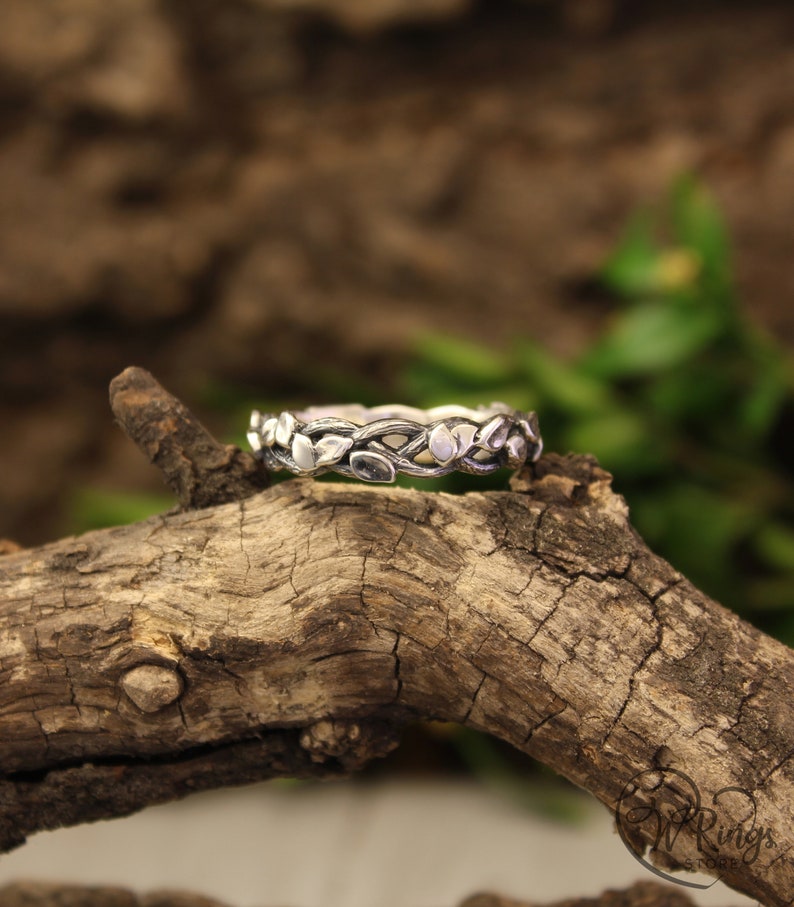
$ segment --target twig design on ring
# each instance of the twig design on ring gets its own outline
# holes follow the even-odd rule
[[[255,453],[272,472],[286,469],[299,476],[313,476],[330,471],[369,482],[393,482],[398,474],[425,478],[442,476],[455,471],[484,475],[503,467],[515,468],[539,458],[543,447],[536,414],[515,410],[505,404],[497,402],[471,409],[456,405],[441,406],[425,410],[401,405],[390,405],[366,408],[357,404],[315,407],[300,411],[263,414],[257,410],[252,413],[247,437]]]

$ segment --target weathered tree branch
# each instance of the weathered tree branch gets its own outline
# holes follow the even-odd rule
[[[139,446],[151,462],[160,469],[182,508],[197,508],[245,498],[267,487],[269,483],[267,473],[253,456],[232,445],[224,445],[217,441],[182,403],[170,394],[145,369],[128,368],[110,383],[110,401],[114,414],[124,430]]]
[[[454,496],[388,487],[360,487],[294,480],[253,495],[248,479],[220,481],[221,497],[241,500],[102,531],[7,555],[0,563],[0,848],[9,849],[35,830],[126,813],[195,789],[281,775],[327,775],[349,770],[392,747],[401,725],[419,719],[453,720],[490,732],[545,762],[614,808],[629,781],[644,772],[638,802],[649,802],[667,772],[682,771],[707,798],[731,786],[754,796],[757,820],[774,844],[716,869],[727,883],[769,905],[794,901],[791,835],[794,801],[793,653],[702,594],[645,546],[629,524],[626,506],[592,458],[548,456],[513,479],[511,492]],[[177,490],[203,480],[188,436],[180,433],[184,414],[135,370],[114,381],[114,407],[123,425],[156,461],[163,450],[183,450],[169,461],[168,479]],[[696,823],[685,823],[668,864],[704,856]],[[727,796],[719,821],[747,822],[747,798]],[[160,400],[156,423],[126,419],[125,406],[146,414],[148,393]],[[651,825],[639,823],[628,834],[639,852],[654,841]],[[184,503],[207,500],[198,487],[180,494]]]
[[[5,907],[225,907],[216,900],[182,891],[157,891],[141,894],[123,888],[70,886],[41,883],[22,882],[0,888],[0,903]],[[548,907],[692,907],[692,902],[679,890],[651,882],[635,883],[624,891],[607,890],[596,898],[573,899],[556,902]],[[465,900],[459,907],[534,907],[528,902],[505,898],[491,894],[478,894]]]

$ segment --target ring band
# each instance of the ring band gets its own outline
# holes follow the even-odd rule
[[[401,405],[390,405],[368,408],[358,405],[324,406],[277,414],[253,411],[247,436],[254,453],[271,472],[286,469],[299,476],[314,476],[330,471],[369,482],[393,482],[398,474],[426,478],[442,476],[455,471],[483,475],[503,467],[516,468],[539,457],[543,448],[536,414],[514,410],[501,402],[473,409],[452,405],[423,410]]]

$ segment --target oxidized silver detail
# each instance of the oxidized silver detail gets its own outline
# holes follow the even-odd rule
[[[386,483],[394,481],[396,474],[396,468],[387,457],[380,453],[364,451],[355,451],[350,454],[350,467],[354,476],[364,481]]]
[[[430,431],[428,440],[429,448],[431,454],[436,463],[440,466],[447,466],[454,460],[457,452],[457,443],[449,428],[442,422],[440,422]]]
[[[261,434],[263,446],[264,445],[269,447],[272,446],[275,440],[275,433],[279,418],[273,417],[268,419],[267,419],[262,427]]]
[[[316,460],[315,450],[310,439],[305,435],[299,433],[295,433],[292,439],[291,450],[292,456],[297,466],[304,472],[309,472],[314,469]]]
[[[453,405],[424,410],[398,405],[366,408],[358,404],[311,408],[301,412],[283,412],[279,414],[253,412],[247,437],[255,454],[272,471],[287,469],[299,476],[313,476],[329,471],[371,482],[393,482],[397,474],[419,477],[438,477],[457,470],[478,475],[488,474],[502,467],[518,468],[525,462],[538,460],[543,447],[536,414],[513,410],[502,402],[472,409]]]
[[[485,424],[477,433],[477,443],[481,448],[492,451],[497,451],[503,446],[507,439],[510,426],[510,422],[505,415],[498,415]]]
[[[282,412],[278,418],[275,429],[275,442],[283,447],[288,447],[293,433],[297,426],[297,421],[293,415],[289,412]]]
[[[317,455],[316,466],[331,466],[339,462],[352,446],[354,440],[350,437],[346,437],[331,434],[324,437],[317,441],[315,449]]]

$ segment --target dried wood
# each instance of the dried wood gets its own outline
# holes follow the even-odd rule
[[[754,796],[757,822],[773,844],[717,870],[727,883],[769,905],[794,901],[790,838],[794,815],[794,716],[789,703],[794,680],[794,653],[710,599],[647,548],[630,524],[626,505],[592,458],[548,455],[513,478],[511,491],[449,495],[383,486],[364,487],[295,480],[255,493],[247,477],[221,482],[223,504],[186,510],[5,555],[0,564],[0,849],[9,850],[37,830],[123,814],[197,790],[276,776],[334,776],[391,750],[407,722],[431,719],[459,722],[499,737],[551,766],[614,809],[631,778],[681,771],[706,796],[731,786]],[[180,431],[185,412],[176,406],[153,421],[125,418],[125,406],[146,413],[148,392],[165,399],[136,369],[114,381],[116,416],[179,489],[199,481],[217,451]],[[667,864],[703,857],[703,840],[693,822],[683,825]],[[654,841],[650,825],[639,823],[627,835],[638,853]],[[746,821],[746,798],[722,805],[730,821]],[[182,502],[206,501],[195,487]],[[248,456],[232,452],[228,464]]]

